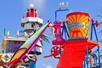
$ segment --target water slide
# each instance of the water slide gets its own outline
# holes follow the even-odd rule
[[[48,23],[44,25],[35,33],[23,44],[17,52],[15,52],[12,58],[8,64],[6,66],[7,68],[10,67],[15,64],[21,60],[26,57],[26,56],[34,47],[37,42],[40,38],[44,32],[46,28],[47,28],[50,23],[49,21]]]

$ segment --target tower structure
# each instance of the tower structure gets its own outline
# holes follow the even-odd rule
[[[95,47],[99,45],[98,43],[88,39],[89,25],[90,21],[90,17],[88,13],[86,12],[72,12],[68,14],[67,17],[67,22],[66,22],[68,26],[69,38],[68,40],[64,40],[63,44],[62,45],[64,46],[64,50],[61,56],[57,65],[57,68],[82,68],[83,63],[84,59],[88,52],[94,48]],[[88,51],[87,53],[85,52]]]
[[[37,11],[34,7],[33,4],[30,4],[29,8],[28,8],[24,17],[22,18],[21,25],[24,29],[24,30],[27,34],[31,34],[35,32],[40,26],[41,28],[42,23],[43,25],[43,20],[42,19],[38,17]]]
[[[24,30],[23,30],[27,35],[29,37],[34,33],[41,27],[43,23],[43,19],[39,18],[38,13],[37,15],[37,10],[35,9],[33,4],[30,4],[29,8],[28,8],[24,17],[22,18],[21,25],[22,26]],[[41,41],[40,39],[37,43],[35,48],[34,49],[34,53],[36,53],[38,55],[42,53],[42,46]]]

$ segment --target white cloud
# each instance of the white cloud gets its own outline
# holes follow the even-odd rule
[[[27,7],[30,5],[28,4],[33,4],[35,8],[39,9],[40,11],[44,8],[45,0],[23,0],[24,6]]]
[[[34,7],[40,7],[38,8],[42,7],[43,3],[44,5],[44,0],[28,0],[28,3],[32,3],[36,6]]]
[[[52,66],[51,65],[47,65],[46,68],[52,68]]]

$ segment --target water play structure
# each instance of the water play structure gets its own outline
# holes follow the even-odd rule
[[[44,57],[47,58],[51,56],[55,58],[55,59],[59,59],[58,63],[56,66],[56,68],[89,68],[96,67],[100,68],[101,66],[101,61],[100,48],[98,40],[98,35],[97,37],[96,29],[98,26],[98,21],[91,18],[90,19],[90,14],[87,12],[80,11],[78,12],[69,12],[68,13],[69,9],[60,9],[55,11],[55,20],[54,22],[48,21],[44,26],[43,24],[43,20],[37,16],[37,11],[33,6],[32,4],[31,4],[27,11],[25,16],[22,19],[21,26],[25,29],[22,31],[24,34],[21,38],[18,31],[16,37],[11,37],[9,36],[9,32],[7,32],[2,42],[2,50],[3,48],[5,52],[2,52],[0,55],[2,61],[0,63],[1,66],[15,68],[18,66],[20,68],[20,66],[24,66],[28,68],[36,68],[37,56],[42,54],[42,47],[41,40],[40,40],[42,36],[45,37],[44,35],[44,31],[49,27],[50,27],[54,36],[54,38],[52,41],[52,47],[50,53],[50,55]],[[57,19],[58,15],[57,13],[60,12],[65,12],[63,11],[67,11],[66,18],[66,20],[62,21]],[[93,41],[93,35],[95,35],[94,39],[96,39],[96,41]],[[96,49],[92,49],[96,47]]]

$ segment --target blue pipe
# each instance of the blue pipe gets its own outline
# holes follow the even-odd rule
[[[60,12],[65,11],[69,11],[69,9],[58,9],[60,10],[56,10],[55,13],[55,21],[57,21],[57,13]]]
[[[83,68],[86,68],[87,57],[85,55],[84,61]]]
[[[97,50],[98,52],[98,56],[99,68],[100,66],[100,47],[99,45]],[[98,38],[96,31],[95,24],[94,26],[94,30],[97,42],[99,41]]]
[[[92,40],[93,28],[93,23],[92,21],[91,28],[91,33],[90,40]]]

